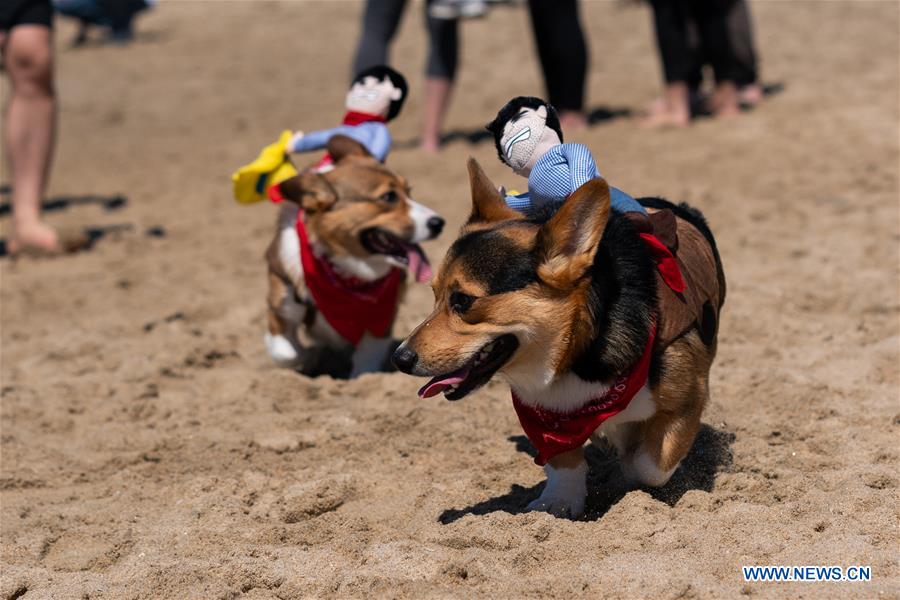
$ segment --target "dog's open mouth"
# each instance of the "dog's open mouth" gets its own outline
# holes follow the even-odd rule
[[[378,227],[373,227],[363,231],[360,236],[361,242],[365,249],[372,253],[384,255],[389,257],[400,266],[407,268],[414,276],[418,282],[423,283],[428,282],[432,275],[432,269],[423,251],[418,245],[403,240],[391,232]]]
[[[419,397],[428,398],[443,392],[447,400],[457,400],[462,398],[484,384],[508,361],[519,345],[517,338],[511,334],[506,334],[485,345],[475,356],[462,367],[450,373],[435,377],[418,391]]]

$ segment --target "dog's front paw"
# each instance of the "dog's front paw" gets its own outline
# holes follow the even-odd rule
[[[266,347],[269,355],[275,362],[282,366],[291,366],[298,360],[299,354],[293,344],[284,336],[266,333],[264,338]]]
[[[541,495],[527,506],[528,511],[541,511],[550,513],[558,517],[579,518],[584,512],[585,502],[587,494],[586,480],[587,474],[587,465],[582,460],[575,468],[554,468],[550,463],[545,466],[547,481]]]
[[[537,511],[546,512],[558,517],[576,519],[582,516],[584,512],[585,498],[572,498],[560,497],[547,494],[546,490],[541,496],[527,505],[527,511]]]

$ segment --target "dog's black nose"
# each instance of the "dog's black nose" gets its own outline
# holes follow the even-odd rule
[[[392,356],[392,362],[400,371],[405,373],[410,374],[415,366],[418,358],[417,353],[401,344],[394,352]]]
[[[441,232],[445,224],[445,220],[439,216],[434,216],[429,218],[426,224],[430,232],[434,237],[438,236]]]

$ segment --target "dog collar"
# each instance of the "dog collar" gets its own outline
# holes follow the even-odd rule
[[[656,324],[651,329],[644,352],[638,361],[624,374],[620,376],[602,393],[580,408],[568,413],[559,413],[541,407],[525,405],[513,390],[512,401],[521,425],[527,437],[539,452],[534,461],[539,465],[544,465],[555,456],[582,446],[596,429],[605,421],[625,410],[638,391],[646,384],[656,332]]]
[[[309,241],[303,218],[304,214],[301,209],[296,222],[296,229],[299,239],[300,255],[305,285],[314,299],[316,306],[330,326],[352,345],[357,345],[367,331],[378,338],[387,335],[396,314],[403,271],[395,266],[382,278],[369,282],[339,274],[328,260],[315,254]]]

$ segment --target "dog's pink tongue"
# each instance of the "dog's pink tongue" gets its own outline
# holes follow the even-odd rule
[[[419,390],[418,395],[422,398],[430,398],[442,392],[448,387],[463,382],[468,374],[469,369],[465,368],[448,375],[440,377],[435,377]]]
[[[428,261],[420,247],[414,244],[404,244],[408,260],[408,268],[414,275],[418,283],[427,283],[432,277],[432,270]]]

